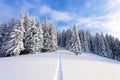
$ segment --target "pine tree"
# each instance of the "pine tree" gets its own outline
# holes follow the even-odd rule
[[[50,51],[54,51],[57,50],[58,46],[57,43],[57,33],[55,28],[53,24],[51,24],[50,27],[50,32],[51,40],[50,47]]]
[[[109,35],[107,33],[105,36],[105,44],[107,53],[106,57],[107,57],[111,58],[112,56],[111,57],[112,53],[112,49],[110,48],[110,44]]]
[[[84,41],[83,36],[84,30],[78,30],[79,37],[81,45],[81,51],[84,52]]]
[[[91,52],[91,43],[92,45],[91,39],[91,35],[89,31],[86,31],[86,37],[88,45],[88,52]]]
[[[1,28],[0,29],[0,48],[2,44],[2,37],[3,39]]]
[[[65,46],[66,44],[66,49],[69,49],[71,44],[70,40],[72,36],[72,32],[71,29],[67,29],[66,34],[66,39]]]
[[[100,48],[99,42],[99,38],[100,34],[98,33],[96,33],[94,40],[93,44],[94,42],[94,52],[97,54],[101,53],[100,52],[99,46]]]
[[[16,25],[15,26],[11,25],[10,24],[8,30],[9,28],[9,35],[6,37],[8,37],[7,40],[5,40],[2,44],[0,51],[0,56],[12,56],[19,55],[22,50],[24,50],[23,42],[24,30],[23,31],[24,27],[23,29],[23,23],[21,19],[19,17],[19,19]],[[11,24],[13,24],[12,21]]]
[[[66,45],[66,37],[67,35],[65,30],[63,30],[61,36],[60,43],[60,47],[65,47]]]
[[[104,36],[102,32],[100,36],[99,39],[100,37],[99,41],[100,45],[99,43],[100,47],[99,45],[100,51],[100,55],[105,56],[105,55],[107,52],[105,47]]]
[[[90,37],[90,42],[91,52],[94,53],[95,53],[95,44],[96,46],[95,39],[95,38],[92,34]]]
[[[43,47],[42,51],[45,52],[50,51],[50,47],[51,37],[49,31],[49,29],[47,21],[47,17],[45,17],[45,19],[42,25],[43,31]]]
[[[33,53],[37,52],[41,52],[41,51],[43,47],[42,43],[43,45],[43,38],[42,31],[42,27],[39,25],[37,28],[36,25],[37,23],[34,18],[33,20],[32,23],[33,21],[32,27],[30,31],[30,35],[31,33],[30,38],[28,45],[30,43],[30,45],[28,46],[32,46],[28,48],[30,48],[30,51]]]
[[[83,40],[84,48],[84,52],[89,52],[88,41],[87,40],[87,36],[86,32],[83,32]]]
[[[26,54],[30,53],[33,53],[31,49],[32,45],[32,41],[31,41],[33,30],[31,33],[32,25],[29,14],[27,13],[24,18],[24,25],[23,25],[25,30],[24,37],[24,45],[25,49],[23,53],[24,54],[28,53]],[[21,15],[23,15],[22,13]]]
[[[0,26],[0,47],[1,47],[3,40],[4,37],[5,39],[4,33],[4,29],[6,25],[7,24],[2,23]]]
[[[3,22],[0,27],[0,35],[1,33],[0,41],[1,45],[0,43],[0,49],[1,53],[0,51],[0,56],[5,56],[5,54],[1,52],[3,51],[3,46],[5,46],[5,42],[10,38],[8,38],[9,34],[9,30],[7,24],[4,22]]]
[[[80,40],[78,34],[78,32],[76,28],[75,24],[74,24],[72,32],[72,36],[70,41],[71,43],[70,49],[68,49],[76,54],[76,55],[81,54],[81,47]]]
[[[62,37],[62,32],[57,32],[57,38],[58,46],[60,46],[60,41]]]
[[[118,52],[120,52],[119,45],[120,47],[120,42],[118,38],[115,38],[114,43],[114,54],[115,58],[113,59],[118,60],[119,58],[120,53]]]
[[[43,48],[43,32],[42,27],[39,22],[39,20],[37,24],[36,23],[37,27],[37,31],[38,41],[37,40],[36,44],[37,42],[36,47],[37,52],[41,52]]]

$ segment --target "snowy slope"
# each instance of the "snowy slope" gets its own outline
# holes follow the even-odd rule
[[[57,51],[52,53],[46,53],[40,54],[40,53],[28,55],[24,55],[15,57],[4,58],[0,58],[0,80],[63,80],[61,79],[66,80],[120,80],[120,62],[110,59],[102,57],[89,53],[84,53],[80,55],[76,56],[77,55],[73,55],[73,53],[63,49],[61,49]],[[60,78],[60,76],[62,77],[64,78]]]

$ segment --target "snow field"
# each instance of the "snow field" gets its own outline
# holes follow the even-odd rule
[[[120,75],[119,77],[120,71],[120,62],[115,60],[110,59],[103,57],[90,53],[84,53],[77,56],[73,53],[67,50],[61,49],[55,52],[51,53],[44,53],[40,54],[40,53],[28,55],[24,55],[15,57],[4,58],[0,58],[0,80],[120,80]],[[60,56],[59,54],[60,52]]]
[[[48,59],[44,58],[30,57],[31,58],[25,57],[18,57],[18,60],[16,57],[14,62],[12,59],[13,58],[9,58],[8,57],[9,61],[6,59],[7,61],[2,61],[5,60],[5,59],[2,60],[1,58],[0,63],[0,80],[53,80],[54,75],[56,71],[55,68],[56,70],[57,64],[57,59],[47,58]]]

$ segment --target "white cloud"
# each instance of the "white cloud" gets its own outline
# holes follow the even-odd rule
[[[45,14],[51,12],[51,10],[48,6],[44,5],[42,6],[41,6],[39,14],[40,13],[41,14]]]
[[[99,17],[88,17],[84,18],[84,17],[81,18],[82,17],[78,18],[76,22],[77,24],[77,25],[81,26],[79,25],[84,25],[89,28],[95,27],[96,28],[100,28],[100,27],[102,23],[101,19],[103,18]]]
[[[118,12],[107,15],[106,19],[107,18],[108,19],[105,23],[104,21],[103,27],[104,27],[109,30],[109,32],[115,36],[115,37],[119,37],[120,39],[120,11]]]
[[[77,25],[84,25],[89,28],[96,28],[101,29],[107,31],[109,32],[107,33],[109,33],[116,37],[120,38],[120,11],[114,13],[110,13],[104,16],[95,17],[91,17],[83,18],[85,17],[81,18],[78,18],[77,23]]]
[[[66,30],[70,28],[70,26],[58,26],[58,28],[56,28],[60,31]]]
[[[45,5],[43,5],[42,7],[41,5],[40,14],[49,14],[50,17],[55,21],[61,21],[68,22],[72,20],[74,18],[68,13],[70,12],[65,12],[54,10],[49,7]]]
[[[114,9],[112,8],[116,9],[114,8],[120,8],[120,0],[108,0],[108,3],[106,5],[107,9]]]

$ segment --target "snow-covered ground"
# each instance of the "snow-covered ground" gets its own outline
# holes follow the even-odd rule
[[[120,80],[120,62],[110,59],[102,57],[89,53],[84,53],[80,55],[77,56],[72,54],[75,54],[73,53],[63,49],[61,49],[57,51],[52,53],[44,53],[40,54],[40,53],[35,54],[18,56],[16,57],[0,58],[0,80],[62,80],[60,79],[67,80]],[[60,78],[60,76],[62,77],[64,78]]]

